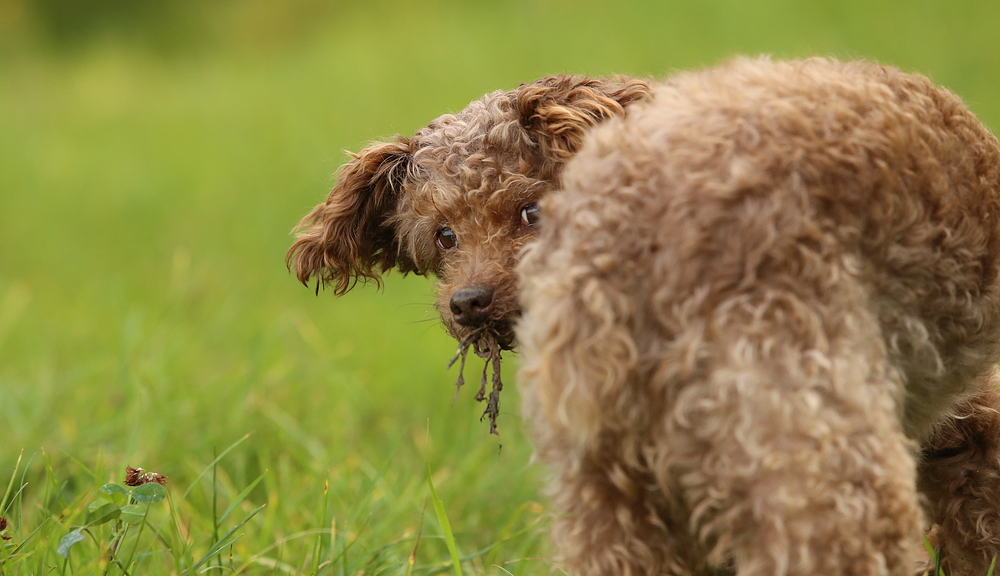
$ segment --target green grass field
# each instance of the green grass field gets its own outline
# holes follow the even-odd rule
[[[0,574],[268,574],[395,575],[453,573],[456,553],[465,573],[547,574],[543,471],[531,465],[514,382],[516,358],[507,359],[499,438],[491,435],[469,388],[454,397],[455,370],[444,370],[456,346],[437,325],[429,279],[391,275],[383,290],[363,286],[341,299],[301,287],[283,267],[290,231],[304,213],[324,197],[347,149],[418,127],[484,93],[555,72],[657,76],[741,54],[864,56],[925,73],[959,93],[990,127],[1000,127],[1000,2],[728,0],[602,3],[586,0],[447,1],[328,4],[318,0],[187,3],[195,27],[176,14],[78,30],[75,36],[45,23],[73,0],[0,3],[0,514],[9,521],[0,549]],[[124,482],[127,464],[168,475],[167,500],[141,505],[146,521],[102,518],[89,510],[103,484]],[[427,471],[455,536],[449,539],[432,498]],[[58,548],[68,534],[87,525],[65,559]],[[479,366],[472,361],[466,372],[474,383]]]

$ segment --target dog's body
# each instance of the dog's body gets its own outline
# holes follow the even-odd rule
[[[441,318],[452,335],[483,350],[525,345],[525,412],[531,417],[540,458],[555,469],[556,538],[567,566],[578,575],[710,573],[717,566],[735,567],[739,574],[903,574],[911,571],[922,520],[916,486],[927,496],[927,511],[956,575],[980,570],[1000,548],[1000,415],[994,370],[1000,336],[1000,209],[997,141],[954,96],[923,79],[878,66],[816,60],[788,63],[741,60],[716,71],[682,76],[654,90],[644,81],[549,77],[509,92],[494,93],[406,138],[369,146],[344,167],[328,199],[307,216],[288,260],[305,284],[314,276],[339,294],[390,269],[437,275]],[[541,239],[516,275],[520,254],[537,234],[538,204],[544,213]],[[526,315],[515,339],[519,283],[525,284]]]
[[[1000,145],[955,96],[924,79],[866,63],[737,61],[719,69],[679,76],[654,89],[652,100],[593,130],[563,174],[563,188],[540,203],[545,225],[520,266],[525,314],[518,331],[525,360],[522,374],[539,457],[557,471],[552,493],[561,517],[555,535],[573,574],[710,574],[713,567],[732,565],[738,574],[911,574],[922,525],[917,476],[954,574],[983,574],[1000,547],[1000,423],[996,368],[1000,338]]]

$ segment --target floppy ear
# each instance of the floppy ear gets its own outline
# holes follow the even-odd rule
[[[522,87],[517,97],[517,104],[521,124],[538,144],[544,157],[560,162],[568,160],[580,147],[586,130],[609,118],[624,115],[625,107],[635,102],[647,99],[652,91],[647,81],[636,79],[624,79],[604,80],[578,76],[557,75],[543,78],[531,84]]]
[[[380,281],[380,275],[396,266],[404,273],[416,270],[414,262],[402,253],[396,238],[395,228],[389,221],[396,211],[411,162],[410,140],[404,137],[397,137],[397,141],[370,145],[358,154],[351,154],[353,159],[341,169],[335,186],[324,203],[318,205],[299,223],[297,237],[286,257],[286,262],[303,284],[308,285],[314,275],[317,279],[317,292],[321,286],[332,286],[335,295],[345,294],[360,280]]]

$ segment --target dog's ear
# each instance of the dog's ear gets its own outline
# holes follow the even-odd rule
[[[401,251],[391,219],[396,211],[410,167],[412,157],[409,138],[397,137],[396,141],[373,144],[357,154],[352,153],[352,160],[341,169],[335,186],[324,203],[318,205],[300,221],[296,240],[288,252],[286,262],[303,284],[308,285],[314,275],[317,279],[317,292],[321,286],[331,286],[336,295],[345,294],[360,280],[380,281],[380,275],[396,266],[404,273],[417,270],[414,262]]]
[[[622,115],[629,104],[649,98],[651,91],[649,83],[640,79],[615,79],[611,80],[593,79],[581,76],[556,75],[545,77],[521,88],[517,95],[517,107],[521,124],[539,146],[544,157],[563,163],[577,152],[588,129],[609,118]]]

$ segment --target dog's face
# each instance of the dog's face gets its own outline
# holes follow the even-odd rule
[[[513,348],[513,324],[519,314],[514,269],[523,247],[534,237],[539,221],[538,200],[557,186],[562,165],[577,151],[586,130],[604,120],[623,113],[626,106],[649,96],[649,84],[640,80],[599,80],[569,76],[550,76],[512,91],[491,93],[456,114],[441,116],[411,136],[369,145],[344,166],[329,197],[302,220],[298,237],[288,254],[288,263],[305,285],[315,276],[318,288],[327,284],[340,296],[361,280],[377,280],[390,269],[437,276],[437,307],[448,332],[459,341],[482,348]]]

